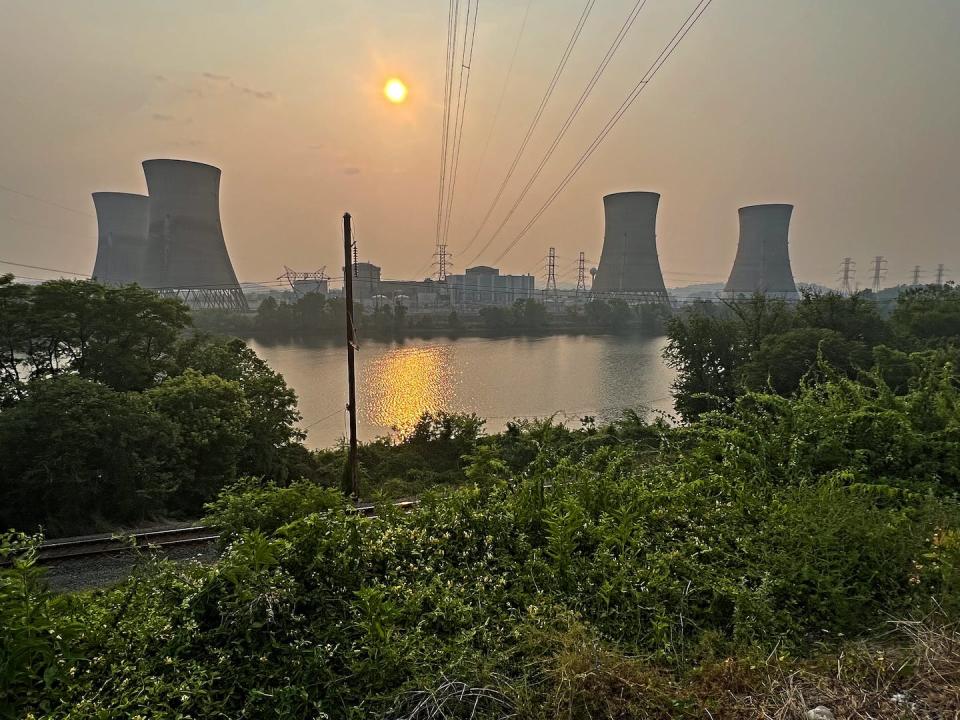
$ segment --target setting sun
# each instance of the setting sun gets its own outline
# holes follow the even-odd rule
[[[389,79],[384,87],[384,94],[387,99],[394,103],[401,103],[405,101],[408,93],[406,85],[400,80],[396,78]]]

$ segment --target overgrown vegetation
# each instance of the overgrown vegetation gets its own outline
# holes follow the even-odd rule
[[[41,525],[51,535],[80,532],[166,515],[196,517],[223,486],[245,475],[267,476],[282,482],[308,472],[309,455],[298,442],[296,397],[283,380],[240,341],[186,334],[190,317],[184,304],[132,286],[113,289],[90,281],[53,281],[34,286],[16,285],[8,275],[0,280],[0,527],[34,531]]]
[[[933,353],[956,369],[960,336],[960,288],[951,284],[904,289],[890,313],[881,312],[879,305],[865,292],[847,298],[835,293],[804,292],[799,304],[790,305],[781,300],[762,296],[725,303],[696,303],[671,318],[667,326],[669,341],[665,360],[679,373],[673,391],[677,409],[685,419],[694,419],[704,412],[728,409],[737,397],[751,390],[769,390],[785,396],[795,391],[821,358],[850,378],[870,369],[879,370],[898,392],[915,376],[918,358]]]
[[[0,628],[31,627],[0,637],[7,713],[31,717],[531,718],[789,718],[825,703],[840,717],[941,718],[960,710],[960,515],[960,388],[955,363],[952,289],[912,292],[888,319],[854,299],[809,297],[795,309],[755,299],[713,315],[697,311],[675,322],[671,341],[688,422],[675,427],[627,413],[614,424],[570,429],[547,420],[511,423],[505,432],[487,436],[476,417],[426,416],[404,442],[367,445],[362,456],[368,488],[420,494],[420,505],[406,513],[383,501],[375,517],[362,516],[335,490],[311,479],[288,483],[246,479],[228,487],[208,508],[209,521],[222,531],[222,555],[214,567],[144,558],[128,581],[91,593],[51,596],[31,562],[37,538],[5,535],[1,553],[15,564],[0,573]],[[343,455],[334,451],[314,458],[320,477],[335,477]],[[764,361],[778,346],[793,353],[781,363]],[[201,368],[175,375],[187,384],[204,374]]]

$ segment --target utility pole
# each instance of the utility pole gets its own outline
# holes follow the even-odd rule
[[[577,283],[576,294],[578,295],[582,292],[586,293],[585,276],[585,254],[582,250],[579,254]]]
[[[842,262],[841,287],[841,294],[848,296],[855,294],[853,283],[855,271],[855,262],[849,257],[845,257]]]
[[[937,278],[936,283],[939,287],[943,285],[943,280],[945,272],[945,267],[942,263],[938,265],[937,272]]]
[[[356,341],[353,314],[353,274],[351,270],[351,253],[353,247],[350,213],[345,213],[343,217],[344,257],[344,286],[346,321],[348,384],[349,439],[348,459],[344,486],[349,485],[350,495],[356,500],[359,496],[359,483],[357,469],[357,453],[358,449],[357,438],[355,370],[355,359]]]
[[[920,279],[921,270],[919,264],[914,267],[912,278],[912,286],[916,286],[920,284],[919,277]]]
[[[550,247],[548,254],[548,272],[546,284],[546,290],[549,294],[551,290],[555,296],[557,292],[556,275],[555,271],[556,267],[556,252],[554,247]]]
[[[881,289],[881,285],[882,281],[885,277],[886,271],[886,259],[882,256],[875,256],[873,264],[873,283],[872,290],[875,295],[879,293]]]

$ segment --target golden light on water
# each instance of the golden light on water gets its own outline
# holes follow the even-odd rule
[[[408,88],[399,78],[391,78],[386,83],[383,91],[386,98],[391,102],[397,104],[404,102],[408,94]]]
[[[452,349],[445,346],[427,346],[421,347],[396,349],[374,360],[365,370],[362,386],[364,390],[363,407],[367,420],[373,424],[392,428],[401,435],[408,434],[425,411],[436,412],[449,409],[453,398],[455,378],[452,369]]]

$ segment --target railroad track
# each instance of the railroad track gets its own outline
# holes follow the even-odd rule
[[[136,532],[121,536],[86,538],[70,538],[45,542],[38,548],[37,563],[49,563],[62,562],[96,556],[129,553],[136,549],[160,549],[212,543],[219,539],[219,534],[215,528],[199,525],[190,527]],[[375,506],[371,504],[362,504],[355,507],[355,511],[365,516],[372,516],[376,514]],[[409,510],[417,504],[418,500],[403,500],[393,504],[403,510]]]

